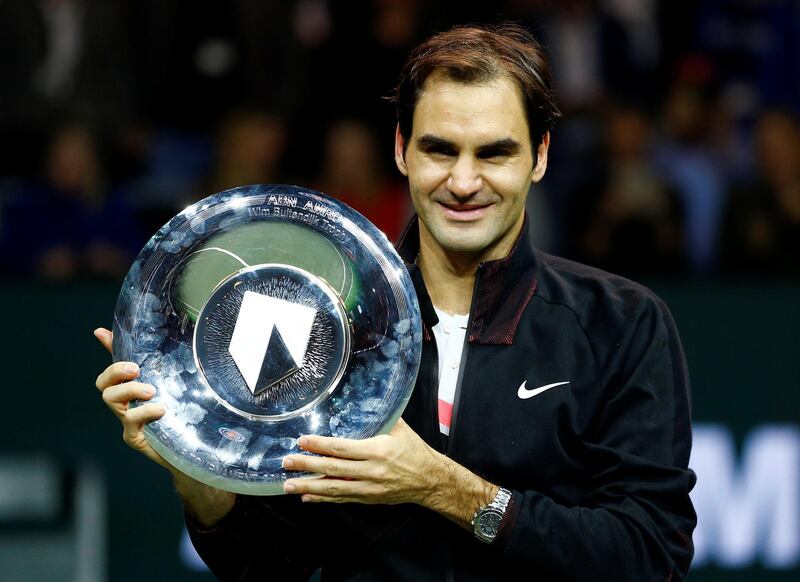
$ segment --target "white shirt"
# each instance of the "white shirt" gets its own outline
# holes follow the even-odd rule
[[[438,411],[440,431],[445,435],[449,435],[452,416],[453,401],[460,368],[469,316],[468,314],[459,314],[451,315],[446,313],[434,306],[439,322],[432,329],[437,346],[438,356],[439,379],[438,392]]]

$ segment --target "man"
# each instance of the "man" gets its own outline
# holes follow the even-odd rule
[[[521,577],[548,580],[675,580],[685,578],[690,563],[695,516],[688,496],[695,477],[687,468],[691,437],[687,371],[675,327],[663,303],[647,290],[625,279],[540,253],[529,245],[524,208],[527,190],[545,174],[551,127],[558,113],[552,97],[548,67],[537,44],[522,28],[506,26],[495,29],[457,28],[429,39],[410,55],[395,96],[398,113],[395,153],[398,168],[407,178],[417,214],[399,247],[417,287],[426,333],[418,382],[403,417],[389,434],[359,441],[309,435],[299,440],[302,448],[322,456],[288,455],[284,467],[322,473],[324,480],[287,480],[283,497],[255,498],[218,491],[195,482],[171,468],[145,443],[141,426],[164,413],[155,403],[127,410],[130,398],[148,399],[153,390],[134,381],[138,371],[129,364],[114,363],[97,380],[105,400],[122,420],[128,444],[170,469],[186,509],[189,530],[197,550],[219,577],[226,580],[301,579],[321,566],[324,580],[483,580]],[[108,348],[111,333],[98,329],[97,336]]]

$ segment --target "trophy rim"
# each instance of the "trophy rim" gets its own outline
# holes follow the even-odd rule
[[[170,219],[148,240],[124,279],[114,314],[113,361],[130,360],[142,365],[142,380],[158,387],[153,401],[169,404],[166,416],[144,426],[144,437],[167,462],[193,479],[224,490],[251,495],[282,495],[281,483],[287,479],[312,477],[308,472],[286,472],[279,460],[288,453],[303,453],[296,441],[302,433],[361,439],[386,434],[401,416],[412,395],[420,364],[423,335],[419,304],[411,278],[394,246],[374,224],[341,200],[311,188],[284,184],[257,184],[216,192],[190,205]],[[326,283],[318,286],[335,294],[337,309],[344,308],[343,322],[351,336],[345,365],[340,368],[341,376],[327,387],[319,400],[283,416],[271,415],[272,419],[255,419],[224,406],[196,362],[195,328],[177,339],[156,339],[165,316],[181,318],[170,325],[195,325],[189,314],[181,315],[172,303],[174,280],[160,282],[160,278],[175,275],[181,263],[198,251],[198,244],[224,229],[262,221],[284,221],[316,231],[330,244],[357,274],[359,283],[350,282],[341,292],[322,276],[306,270],[309,266],[259,259],[236,269],[235,273],[273,263],[282,269],[294,268]],[[361,307],[348,293],[364,285],[372,275],[380,275],[379,294],[390,302],[391,314],[378,332],[384,339],[361,349],[359,342]],[[295,213],[315,217],[313,223],[288,215],[288,204],[268,201],[273,197],[299,198]],[[200,427],[227,428],[242,440]],[[162,373],[162,357],[167,370],[177,362],[183,371]],[[359,375],[371,376],[369,387],[357,385]],[[214,290],[232,277],[233,272],[214,285]],[[357,417],[351,414],[351,404],[357,409],[363,404]],[[141,318],[159,316],[145,326]],[[131,401],[132,408],[147,401]],[[204,309],[208,296],[199,302]],[[156,356],[148,370],[149,357]],[[274,214],[261,210],[270,206]],[[391,368],[379,367],[391,362]]]

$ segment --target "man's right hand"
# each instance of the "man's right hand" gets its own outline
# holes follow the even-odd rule
[[[168,470],[172,474],[175,486],[186,507],[203,526],[210,527],[227,514],[233,506],[236,496],[232,493],[213,488],[191,478],[177,470],[153,449],[144,437],[144,425],[148,422],[161,418],[166,412],[162,404],[147,403],[133,408],[129,407],[132,400],[149,400],[155,392],[154,387],[134,380],[139,376],[139,367],[133,362],[116,362],[107,367],[97,378],[96,387],[101,391],[103,400],[123,425],[123,440],[131,447]],[[113,336],[110,330],[99,328],[94,331],[94,335],[107,350],[111,352]]]
[[[172,470],[171,466],[149,445],[144,436],[143,428],[146,423],[161,418],[165,413],[165,408],[160,404],[149,403],[130,409],[131,400],[149,400],[155,393],[153,386],[135,381],[139,374],[139,367],[133,362],[116,362],[107,367],[96,379],[96,388],[101,391],[104,402],[123,425],[123,440],[131,447],[165,468]],[[111,353],[112,333],[108,330],[99,328],[93,333],[104,347]]]

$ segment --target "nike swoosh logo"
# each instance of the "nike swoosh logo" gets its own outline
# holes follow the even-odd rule
[[[518,390],[518,397],[521,399],[527,399],[533,397],[542,393],[552,388],[571,383],[569,381],[553,383],[533,389],[527,389],[525,380],[520,386]]]

